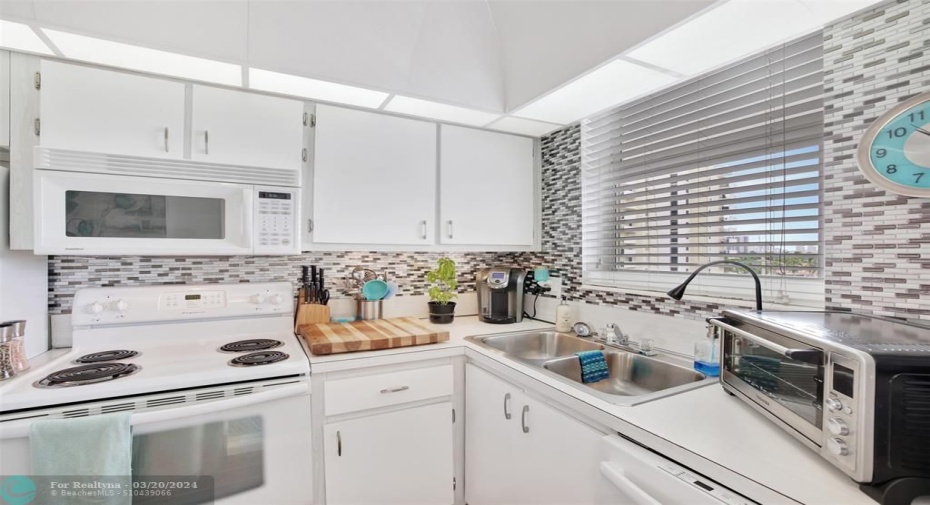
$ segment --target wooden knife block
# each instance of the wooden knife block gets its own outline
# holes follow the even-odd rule
[[[327,305],[317,304],[298,304],[295,320],[295,334],[301,325],[321,323],[326,323],[330,322],[331,313],[330,309]]]

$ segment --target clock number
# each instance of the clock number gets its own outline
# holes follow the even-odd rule
[[[889,138],[903,137],[907,134],[907,130],[903,127],[893,129],[885,131],[889,136]]]
[[[886,156],[887,154],[887,150],[885,149],[878,149],[876,152],[876,157],[878,158],[882,158]]]
[[[915,173],[913,174],[915,177],[915,183],[919,183],[921,179],[924,175],[924,173]]]
[[[921,121],[925,120],[925,112],[922,110],[919,111],[910,113],[909,116],[910,122]]]
[[[897,172],[897,168],[896,165],[892,164],[886,166],[886,173],[891,174],[893,174]]]

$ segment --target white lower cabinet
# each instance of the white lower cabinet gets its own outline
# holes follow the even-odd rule
[[[599,455],[604,434],[529,396],[519,388],[469,363],[466,367],[466,413],[465,486],[466,502],[470,505],[517,504],[564,504],[585,505],[598,503]]]
[[[327,424],[324,428],[324,450],[326,501],[327,505],[394,504],[412,505],[417,504],[441,505],[453,503],[453,440],[452,403],[447,401],[440,403]]]

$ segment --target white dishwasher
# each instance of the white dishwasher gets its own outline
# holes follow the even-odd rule
[[[748,505],[754,502],[705,478],[691,472],[671,461],[651,451],[617,435],[610,435],[603,438],[603,451],[600,465],[599,502],[605,504],[658,505]]]

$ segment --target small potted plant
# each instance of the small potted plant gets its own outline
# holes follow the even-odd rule
[[[430,322],[440,324],[447,324],[452,322],[454,317],[455,302],[451,301],[457,296],[456,291],[457,283],[455,262],[447,257],[443,257],[438,260],[436,268],[426,273],[426,279],[429,284],[428,294],[430,298],[429,307]]]

